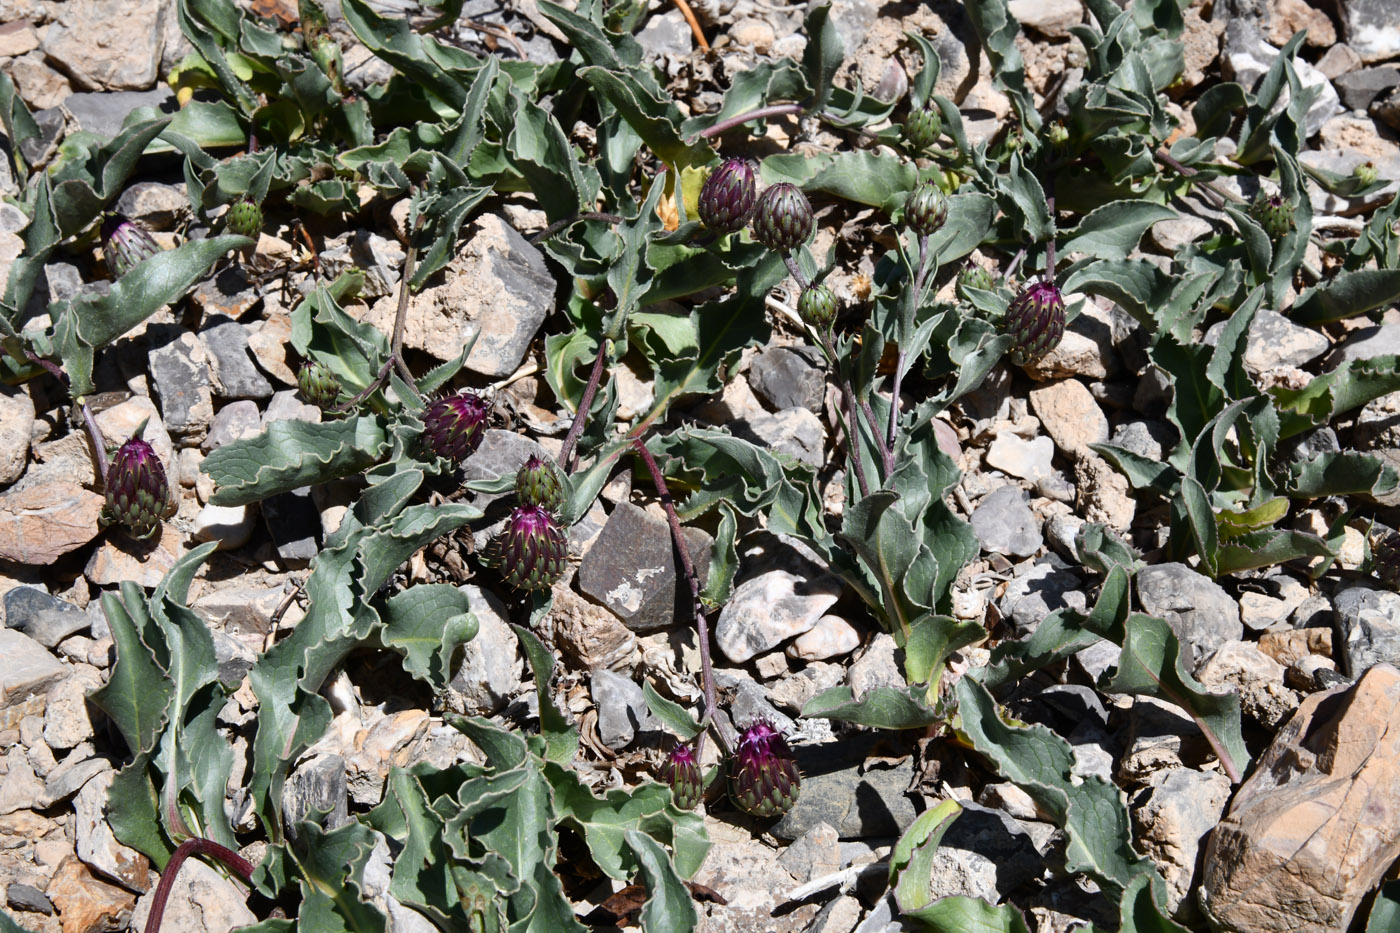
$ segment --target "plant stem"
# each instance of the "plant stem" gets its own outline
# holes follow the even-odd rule
[[[409,302],[410,280],[414,271],[418,246],[418,236],[424,223],[424,216],[420,212],[410,236],[409,245],[402,272],[394,326],[392,335],[390,359],[394,364],[417,401],[422,400],[413,375],[402,356],[404,332]]]
[[[928,247],[928,235],[921,235],[919,239],[919,257],[912,286],[905,303],[905,309],[901,323],[901,345],[899,349],[892,388],[891,405],[886,446],[892,451],[896,442],[899,423],[900,395],[902,380],[908,364],[907,345],[912,338],[918,305],[923,289],[927,269]]]
[[[85,398],[81,397],[75,400],[80,412],[92,446],[100,481],[105,488],[109,467],[104,437]],[[25,356],[31,362],[41,367],[55,378],[67,389],[71,389],[66,373],[55,362],[41,358],[31,350],[25,349]]]
[[[811,284],[802,271],[800,267],[789,251],[785,251],[780,254],[791,275],[798,284],[801,290],[806,290]]]
[[[563,443],[558,460],[559,467],[567,473],[572,473],[576,466],[575,450],[577,442],[585,425],[605,367],[610,342],[605,338],[600,341],[598,352],[586,386],[569,431]]]
[[[721,121],[699,132],[699,138],[712,138],[742,124],[756,120],[776,116],[801,114],[805,108],[800,104],[791,103],[772,105],[756,109]]]
[[[868,400],[859,398],[858,404],[870,429],[875,445],[880,453],[885,477],[893,476],[894,468],[894,461],[892,451],[885,445],[883,436],[878,421]]]
[[[1157,161],[1171,168],[1184,177],[1205,188],[1220,198],[1222,202],[1232,202],[1243,205],[1244,200],[1206,180],[1195,180],[1200,172],[1183,164],[1162,150],[1155,150],[1154,157]]]
[[[710,650],[708,624],[705,607],[701,598],[699,581],[666,480],[653,456],[641,437],[635,437],[633,444],[651,475],[670,526],[672,537],[691,593],[702,664],[702,679],[705,701],[704,722],[718,722],[714,716],[717,704],[717,693],[714,680]],[[705,731],[701,731],[697,741],[696,755],[698,760],[703,752]],[[722,736],[726,745],[734,746],[733,737]]]
[[[85,398],[81,398],[77,400],[89,438],[92,444],[94,455],[100,475],[99,478],[105,490],[109,468],[104,437]]]
[[[835,347],[828,331],[823,331],[822,338],[828,358],[840,381],[844,407],[846,411],[845,428],[852,465],[862,497],[869,497],[870,491],[865,472],[858,433],[854,397],[851,387],[840,370]]]
[[[189,855],[201,855],[212,856],[240,877],[246,883],[250,882],[254,867],[250,862],[237,853],[211,840],[200,838],[191,838],[182,843],[172,855],[161,875],[144,929],[145,933],[157,933],[161,925],[166,904],[180,868]]]
[[[1047,284],[1053,285],[1055,281],[1056,251],[1055,218],[1055,197],[1052,192],[1047,198],[1047,205],[1052,227],[1052,232],[1047,244],[1046,268],[1044,279]]]
[[[621,223],[625,219],[620,215],[603,212],[579,212],[554,222],[539,233],[530,238],[529,243],[536,244],[551,237],[568,226],[581,220],[598,220],[612,224]]]

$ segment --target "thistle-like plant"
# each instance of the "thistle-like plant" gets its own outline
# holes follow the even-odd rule
[[[164,467],[151,445],[140,438],[131,438],[121,445],[112,458],[105,480],[105,501],[104,517],[107,522],[122,525],[137,539],[150,538],[159,530],[162,520],[171,513],[174,503]]]
[[[746,158],[732,157],[726,159],[707,178],[699,194],[698,209],[701,222],[717,235],[739,232],[747,225],[757,203],[757,189],[753,166]]]
[[[437,456],[459,463],[477,449],[485,435],[489,404],[473,392],[462,392],[438,400],[429,405],[423,417],[424,428],[423,439],[427,449]]]
[[[538,591],[548,590],[564,574],[567,549],[565,534],[554,515],[540,505],[521,505],[512,511],[503,530],[493,542],[491,561],[512,588]]]
[[[558,466],[553,462],[532,454],[516,474],[515,493],[518,504],[524,506],[537,506],[557,516],[564,507],[566,495],[565,480]]]
[[[1013,338],[1012,361],[1018,365],[1028,365],[1040,359],[1057,346],[1063,337],[1065,325],[1065,305],[1060,291],[1052,282],[1042,279],[1027,285],[1009,304],[1003,322],[1003,330]]]
[[[732,799],[742,809],[755,816],[769,818],[784,815],[796,802],[800,791],[801,775],[786,739],[767,720],[758,719],[748,725],[741,735],[730,762],[730,791]]]
[[[120,214],[113,212],[105,215],[101,224],[101,237],[108,266],[115,278],[121,278],[143,261],[157,254],[161,249],[144,227]]]

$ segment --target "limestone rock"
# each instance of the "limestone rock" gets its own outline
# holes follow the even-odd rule
[[[578,574],[579,585],[583,592],[606,605],[634,632],[644,632],[664,628],[691,615],[689,593],[684,585],[678,586],[678,567],[668,522],[624,501],[614,509],[602,531],[582,561]],[[698,529],[684,528],[683,533],[702,586],[707,576],[711,543],[709,535]]]
[[[1089,444],[1106,442],[1109,437],[1109,424],[1087,387],[1077,379],[1066,379],[1030,390],[1030,403],[1045,429],[1060,450],[1073,457],[1082,457],[1092,453],[1089,449]]]
[[[451,261],[442,280],[436,279],[411,298],[407,316],[405,345],[444,361],[456,359],[467,344],[476,341],[466,363],[467,370],[496,380],[509,375],[519,366],[541,324],[555,307],[555,283],[541,253],[498,216],[484,215],[470,224],[464,249]],[[398,297],[389,294],[375,303],[365,318],[388,335],[392,330]]]
[[[98,519],[104,503],[104,497],[73,482],[56,478],[31,485],[15,487],[0,495],[0,559],[26,564],[47,565],[92,540],[99,532]]]
[[[1230,780],[1221,773],[1177,768],[1157,772],[1149,778],[1149,787],[1134,804],[1132,814],[1137,830],[1136,836],[1143,850],[1158,866],[1168,884],[1168,906],[1174,915],[1186,919],[1195,913],[1195,903],[1190,897],[1198,882],[1198,862],[1202,842],[1218,822],[1231,794]]]
[[[1206,853],[1200,896],[1201,907],[1215,930],[1244,933],[1321,933],[1346,931],[1365,895],[1374,889],[1400,852],[1400,670],[1381,664],[1367,672],[1355,685],[1309,696],[1289,724],[1279,732],[1235,796],[1228,813],[1211,836]]]
[[[96,933],[96,931],[125,929],[135,902],[134,895],[94,877],[85,865],[75,857],[69,857],[58,868],[45,893],[58,909],[65,933]]]
[[[793,637],[812,629],[838,599],[842,590],[841,582],[833,577],[823,575],[810,580],[785,570],[778,569],[765,572],[741,583],[721,611],[715,630],[715,639],[726,658],[735,663],[743,663]]]
[[[165,15],[175,15],[172,8],[160,3],[123,3],[118,16],[111,5],[101,0],[71,0],[61,6],[57,23],[50,26],[41,46],[46,55],[61,66],[83,90],[142,90],[155,84],[163,43]]]

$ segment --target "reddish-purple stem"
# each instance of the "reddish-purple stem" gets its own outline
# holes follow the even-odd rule
[[[853,467],[862,497],[868,497],[871,492],[866,478],[858,433],[854,397],[848,381],[841,375],[835,347],[829,333],[824,331],[822,336],[828,355],[841,381],[842,400],[846,413],[846,427],[847,440]]]
[[[705,704],[704,720],[718,723],[714,716],[717,704],[717,694],[713,674],[710,650],[708,622],[705,607],[701,598],[699,581],[666,480],[653,456],[641,437],[636,437],[632,442],[651,475],[670,526],[672,537],[691,592],[702,664],[702,676]],[[703,751],[705,734],[702,730],[697,742],[696,753],[698,759]]]
[[[212,856],[238,875],[246,883],[250,882],[254,867],[249,861],[237,853],[211,840],[199,838],[185,840],[174,852],[162,873],[152,901],[152,905],[143,933],[158,933],[161,925],[166,904],[180,868],[189,855],[201,855]]]
[[[804,109],[802,105],[794,103],[772,105],[756,109],[721,121],[701,131],[698,137],[705,138],[711,138],[745,123],[774,116],[793,115],[802,113]]]
[[[559,467],[567,473],[572,473],[576,466],[575,450],[577,442],[586,424],[593,400],[600,384],[608,353],[608,339],[602,338],[592,370],[569,431],[563,443],[558,460]]]

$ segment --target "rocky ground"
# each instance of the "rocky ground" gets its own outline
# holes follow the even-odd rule
[[[1082,650],[1060,679],[1030,678],[1007,703],[1020,719],[1051,725],[1075,746],[1079,773],[1106,776],[1127,794],[1139,845],[1163,870],[1179,920],[1197,926],[1196,891],[1250,891],[1253,904],[1336,904],[1349,918],[1400,856],[1400,671],[1400,597],[1360,577],[1369,518],[1351,526],[1338,568],[1314,584],[1299,569],[1278,567],[1214,582],[1186,565],[1153,561],[1166,532],[1162,510],[1138,510],[1125,481],[1088,447],[1107,440],[1157,460],[1176,435],[1164,416],[1167,397],[1126,314],[1089,302],[1057,351],[1027,372],[1000,367],[951,419],[965,475],[954,499],[985,551],[958,583],[958,613],[1010,638],[1029,631],[1056,607],[1092,605],[1094,581],[1074,559],[1073,535],[1087,518],[1127,534],[1152,564],[1137,578],[1140,608],[1167,619],[1194,651],[1199,680],[1241,694],[1256,776],[1233,789],[1194,724],[1168,703],[1096,693],[1089,685],[1118,658],[1111,644]],[[48,379],[0,390],[0,890],[15,921],[32,930],[80,933],[141,927],[155,877],[144,857],[117,843],[105,819],[106,790],[126,750],[85,696],[108,677],[115,649],[99,597],[127,580],[149,588],[196,542],[220,542],[191,589],[191,606],[213,629],[222,668],[236,683],[262,648],[301,617],[297,584],[354,495],[352,484],[332,484],[237,508],[214,506],[200,463],[209,452],[280,419],[319,419],[295,394],[289,312],[313,274],[363,268],[368,286],[353,314],[388,329],[405,255],[400,209],[306,230],[274,215],[251,263],[231,265],[101,355],[94,409],[107,437],[124,438],[140,423],[179,486],[179,513],[144,547],[98,525],[102,496],[84,437],[69,425],[66,399]],[[1017,903],[1041,932],[1111,921],[1100,900],[1063,872],[1063,837],[1025,794],[977,762],[867,733],[831,746],[829,722],[795,719],[801,704],[827,686],[903,684],[896,648],[813,554],[757,529],[742,540],[739,588],[716,622],[720,684],[735,721],[766,714],[794,737],[807,776],[798,806],[774,826],[758,825],[717,802],[706,822],[715,847],[697,879],[725,902],[706,904],[708,930],[873,933],[901,928],[884,893],[889,846],[916,814],[946,795],[965,803],[935,862],[932,891]],[[581,726],[596,784],[641,781],[668,743],[641,698],[643,676],[695,698],[698,656],[664,518],[650,491],[620,472],[570,539],[571,573],[558,585],[546,635],[564,664],[560,695]],[[527,241],[545,222],[525,197],[494,200],[472,223],[446,277],[413,298],[406,343],[419,361],[454,359],[464,327],[483,331],[468,364],[472,384],[493,389],[497,424],[464,469],[470,479],[512,472],[528,452],[557,453],[569,420],[538,374],[560,291],[545,255]],[[1294,31],[1307,28],[1302,80],[1323,90],[1308,114],[1309,164],[1342,172],[1370,159],[1384,179],[1400,180],[1400,32],[1391,0],[1245,0],[1190,6],[1181,99],[1220,77],[1251,84]],[[0,60],[54,147],[79,128],[110,135],[134,106],[173,106],[161,79],[187,50],[169,0],[0,0]],[[359,812],[379,800],[388,768],[427,757],[452,759],[466,739],[441,724],[442,710],[521,718],[532,689],[504,602],[486,589],[481,624],[445,697],[428,697],[379,684],[372,658],[347,668],[330,687],[337,723],[297,769],[289,794]],[[839,0],[834,11],[851,55],[843,80],[901,93],[912,71],[905,32],[922,31],[944,59],[939,91],[960,103],[973,139],[990,137],[1011,109],[991,83],[959,6]],[[835,462],[832,395],[817,357],[783,333],[747,355],[721,395],[685,413],[821,466]],[[712,38],[713,54],[698,53],[683,16],[668,3],[657,5],[638,37],[694,113],[718,106],[711,74],[802,51],[802,4],[711,0],[694,4]],[[1400,351],[1400,316],[1319,331],[1264,312],[1250,329],[1248,367],[1263,381]],[[1067,30],[1086,16],[1081,0],[1011,0],[1032,85],[1043,98],[1073,82],[1083,51]],[[210,867],[187,866],[164,929],[222,931],[256,921],[239,888]],[[153,163],[117,206],[168,244],[195,235],[178,163]],[[530,3],[467,2],[465,18],[507,29],[526,55],[541,61],[565,52]],[[1371,403],[1338,431],[1340,443],[1400,461],[1400,393]],[[106,285],[90,243],[79,243],[44,269],[41,301]],[[472,583],[460,540],[433,544],[402,569],[406,580]],[[1354,232],[1374,208],[1394,196],[1396,184],[1362,204],[1314,191],[1315,226]],[[1145,246],[1156,256],[1210,235],[1209,207],[1154,227]],[[623,421],[646,409],[652,385],[624,364],[617,369]],[[0,203],[0,270],[20,253],[24,214]],[[383,67],[339,29],[351,83],[374,81]],[[254,700],[245,682],[221,719],[242,743]],[[1323,910],[1293,927],[1263,908],[1247,928],[1329,930]],[[858,300],[869,260],[833,278],[843,300]],[[518,55],[513,44],[462,24],[461,41]],[[1300,521],[1325,531],[1341,504],[1322,500]],[[817,244],[862,235],[860,216],[843,230],[822,228]],[[828,509],[841,510],[840,485],[827,467]],[[0,160],[0,194],[17,193],[6,160]],[[231,819],[251,827],[248,808],[229,800]],[[707,556],[709,537],[694,529],[693,552]],[[770,142],[781,146],[790,127],[776,120]],[[985,660],[985,649],[969,650],[960,668]]]

